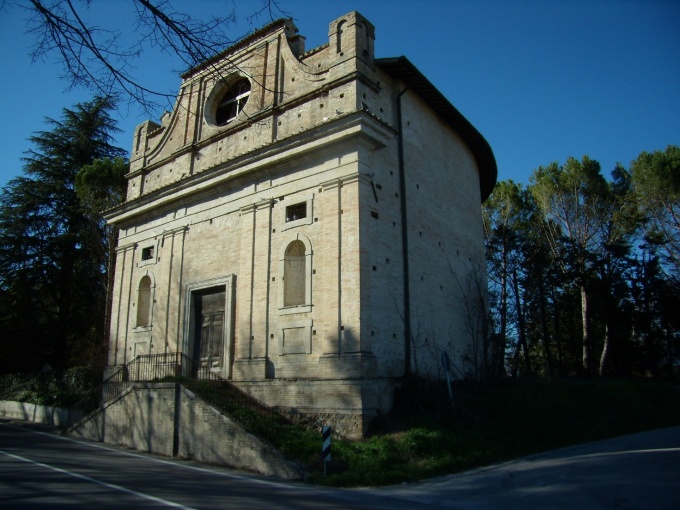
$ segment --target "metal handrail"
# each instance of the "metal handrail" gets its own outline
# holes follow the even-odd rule
[[[271,440],[275,431],[274,423],[285,420],[270,407],[246,393],[234,384],[223,378],[219,374],[182,353],[174,353],[139,355],[103,381],[101,385],[87,394],[78,405],[87,415],[97,410],[137,382],[173,382],[182,384],[198,394],[210,404],[227,413],[252,433]]]

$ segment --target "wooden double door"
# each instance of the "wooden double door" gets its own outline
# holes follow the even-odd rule
[[[194,294],[194,301],[195,313],[194,358],[202,369],[208,369],[222,372],[228,362],[228,357],[225,342],[225,302],[226,294],[224,288],[216,290]]]

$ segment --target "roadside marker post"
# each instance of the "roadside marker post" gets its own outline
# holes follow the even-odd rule
[[[324,471],[324,477],[327,473],[327,463],[331,461],[331,426],[322,426],[322,455]]]
[[[450,367],[451,363],[447,351],[442,351],[441,355],[441,359],[444,370],[445,370],[447,386],[449,397],[452,407],[454,406],[453,394],[452,392],[450,376]]]

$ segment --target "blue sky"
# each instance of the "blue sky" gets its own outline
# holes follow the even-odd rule
[[[638,154],[680,144],[680,0],[459,0],[279,0],[280,7],[294,18],[308,49],[327,42],[328,22],[352,10],[358,10],[376,26],[376,57],[406,56],[489,141],[498,162],[499,178],[527,183],[534,168],[556,161],[562,164],[568,156],[588,156],[599,161],[607,177],[618,161],[627,166]],[[11,3],[26,4],[26,0],[8,0],[0,14],[0,60],[3,68],[0,107],[4,114],[0,127],[2,154],[0,186],[21,173],[23,152],[31,147],[27,139],[36,131],[45,129],[44,117],[59,118],[63,108],[92,98],[88,90],[65,91],[67,83],[58,79],[62,69],[54,61],[32,63],[28,53],[33,40],[26,32],[25,11]],[[178,92],[180,62],[149,52],[136,63],[144,83],[158,90]],[[187,6],[197,15],[218,14],[235,2],[241,20],[232,32],[236,38],[269,21],[264,17],[250,24],[245,18],[258,4],[252,0],[174,0],[180,9]],[[128,0],[94,0],[88,15],[104,26],[129,27],[132,19]],[[123,131],[117,138],[118,144],[129,151],[135,126],[148,117],[126,107],[116,116]]]

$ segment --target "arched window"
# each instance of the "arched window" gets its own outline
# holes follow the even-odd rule
[[[215,124],[218,126],[223,126],[227,124],[238,116],[245,106],[249,97],[251,89],[250,80],[243,78],[237,81],[227,89],[226,93],[220,98],[215,115]]]
[[[342,52],[343,40],[343,32],[347,23],[344,19],[343,21],[339,22],[337,26],[336,39],[336,53],[340,53]]]
[[[280,247],[279,258],[279,274],[282,282],[278,285],[279,311],[282,315],[290,314],[307,313],[312,311],[312,261],[313,251],[310,239],[302,233],[296,233],[288,238]]]
[[[297,240],[290,243],[286,249],[284,260],[284,307],[301,305],[305,304],[306,290],[306,269],[305,246],[301,241]]]
[[[140,281],[138,289],[137,310],[137,316],[136,327],[143,327],[150,326],[151,322],[151,288],[152,282],[150,277],[146,274]]]

